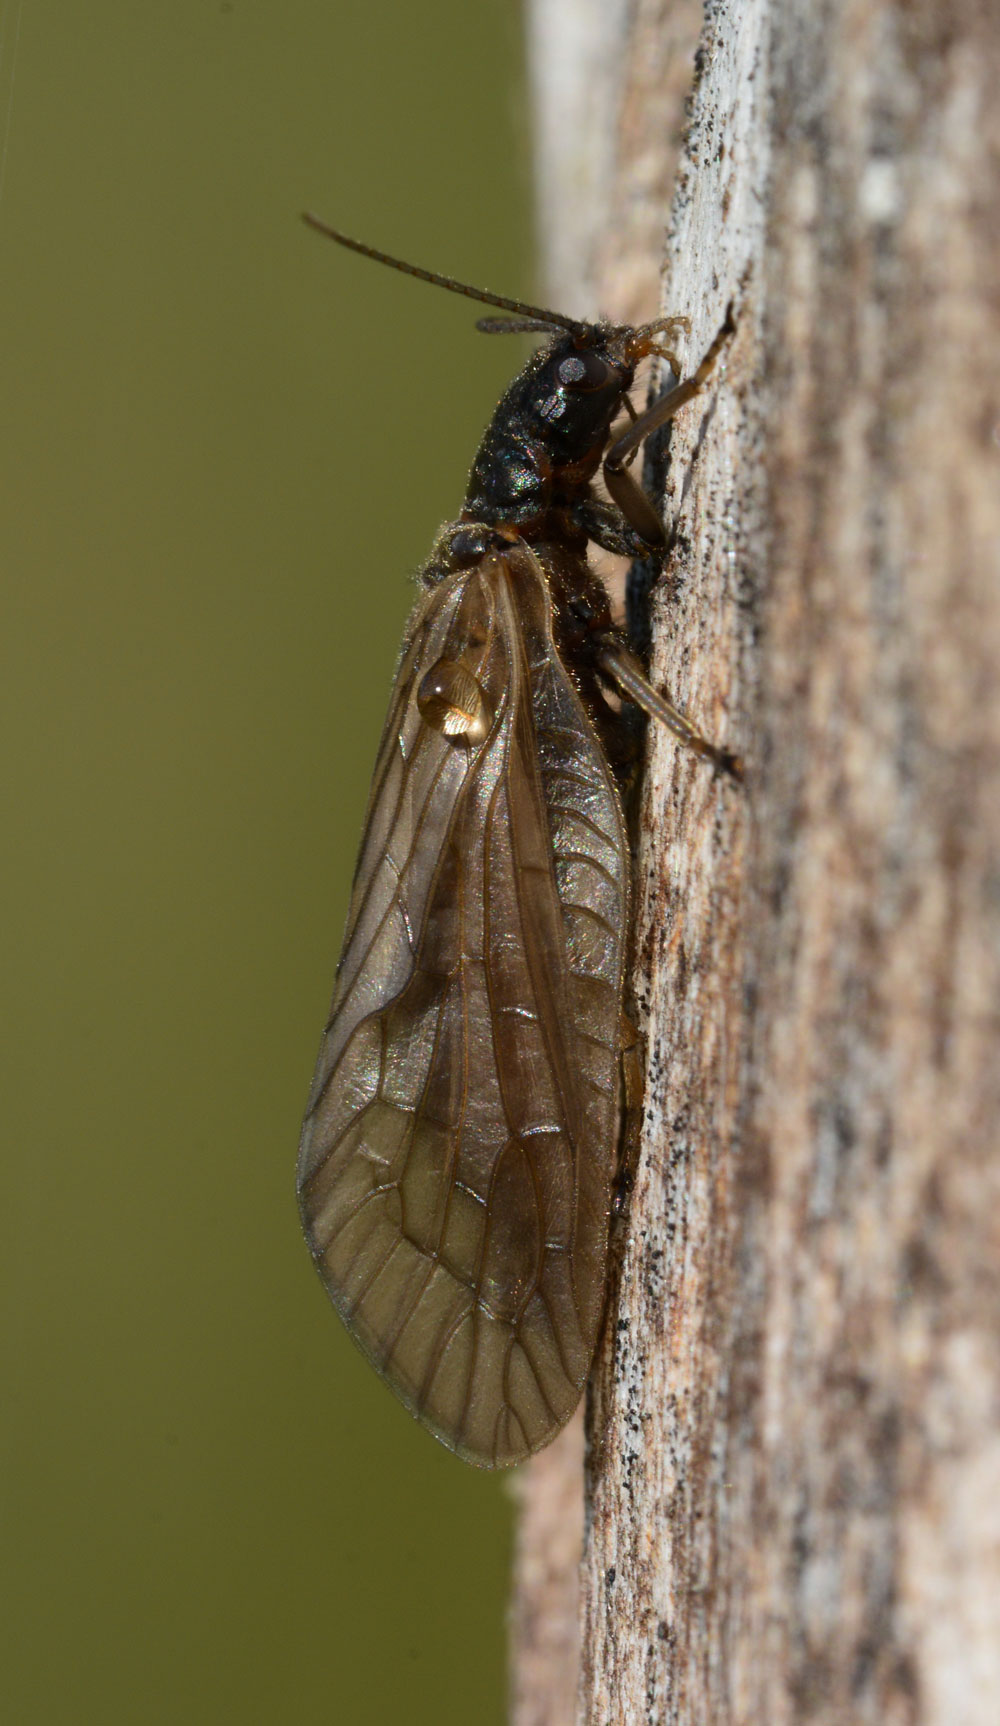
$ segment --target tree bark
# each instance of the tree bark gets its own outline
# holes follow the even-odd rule
[[[653,594],[653,675],[711,737],[744,754],[747,782],[738,789],[651,735],[638,870],[636,994],[645,1020],[647,1083],[641,1157],[590,1394],[578,1651],[536,1665],[530,1692],[515,1679],[516,1723],[571,1721],[573,1687],[586,1726],[809,1722],[992,1726],[1000,1706],[1000,776],[1000,17],[980,0],[726,0],[707,12],[678,160],[678,98],[649,76],[675,7],[642,0],[590,66],[611,83],[592,111],[619,117],[592,183],[596,210],[551,193],[547,208],[582,219],[588,263],[579,273],[616,317],[638,315],[643,268],[655,262],[652,212],[677,168],[667,244],[664,309],[691,317],[686,358],[699,358],[734,300],[738,331],[710,388],[675,424],[666,474],[666,516],[679,530],[670,567]],[[517,1624],[542,1645],[548,1609],[529,1578],[547,1535],[529,1469],[523,1488]],[[577,1468],[570,1445],[561,1466],[561,1501],[572,1507]],[[575,1538],[564,1539],[562,1602],[572,1597]]]

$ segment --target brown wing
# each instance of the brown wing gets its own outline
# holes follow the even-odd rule
[[[597,739],[553,646],[548,592],[540,566],[528,548],[516,547],[444,580],[417,612],[399,671],[377,765],[334,999],[302,1135],[298,1185],[306,1234],[331,1299],[358,1343],[405,1404],[457,1453],[482,1467],[512,1464],[549,1441],[574,1410],[590,1367],[603,1305],[610,1199],[619,1128],[619,1024],[627,886],[627,852],[618,799]],[[427,695],[440,687],[465,692],[466,730],[443,731],[449,709]]]

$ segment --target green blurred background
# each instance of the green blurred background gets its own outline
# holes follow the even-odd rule
[[[505,1616],[511,1514],[505,1483],[465,1468],[411,1422],[356,1353],[329,1307],[300,1240],[292,1184],[298,1126],[330,993],[365,796],[414,568],[459,500],[476,437],[519,354],[475,334],[470,306],[340,252],[297,222],[307,205],[377,245],[513,294],[530,292],[528,150],[518,10],[503,0],[324,6],[320,0],[92,0],[86,8],[4,0],[0,70],[0,238],[5,926],[4,1198],[0,1212],[3,1576],[0,1712],[10,1722],[499,1722],[504,1718]]]

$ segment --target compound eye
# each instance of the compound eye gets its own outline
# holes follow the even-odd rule
[[[558,379],[562,385],[573,389],[592,390],[605,386],[613,374],[611,366],[593,351],[585,350],[566,356],[558,365]]]

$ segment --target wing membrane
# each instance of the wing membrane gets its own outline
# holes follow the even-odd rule
[[[334,999],[303,1131],[298,1177],[305,1229],[330,1297],[361,1347],[405,1403],[448,1445],[483,1467],[510,1464],[546,1443],[574,1410],[585,1380],[600,1323],[619,1112],[618,1036],[628,858],[618,801],[599,743],[554,648],[547,585],[535,555],[521,545],[447,578],[417,611],[400,666],[377,764]],[[443,659],[472,671],[493,719],[481,743],[455,742],[422,717],[415,697],[425,674]]]

